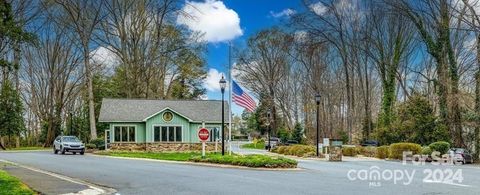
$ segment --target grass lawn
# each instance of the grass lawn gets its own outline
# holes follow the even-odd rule
[[[164,152],[166,153],[146,152],[139,152],[119,151],[100,151],[95,153],[95,154],[111,156],[123,157],[142,158],[153,159],[162,160],[183,161],[187,161],[192,157],[201,155],[201,153],[197,152],[174,153],[170,153]]]
[[[16,178],[10,175],[4,171],[0,169],[0,194],[10,194],[15,195],[13,194],[26,195],[31,195],[36,194],[35,192],[31,190],[31,189]]]
[[[265,149],[265,143],[263,142],[255,144],[253,143],[245,144],[240,146],[241,148],[254,149]]]
[[[221,154],[209,153],[206,154],[205,158],[202,158],[200,152],[167,152],[163,153],[151,152],[139,152],[117,151],[102,151],[95,154],[104,155],[122,157],[145,158],[150,159],[165,160],[182,161],[201,162],[206,163],[221,164],[243,166],[249,167],[278,168],[296,168],[297,162],[294,160],[281,157],[274,157],[263,155],[239,155],[235,154],[222,156]]]

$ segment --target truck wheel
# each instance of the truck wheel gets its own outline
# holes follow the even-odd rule
[[[60,150],[61,150],[61,154],[63,154],[64,156],[65,152],[65,151],[63,147],[61,147]]]
[[[84,155],[84,150],[83,150],[79,153],[82,155]]]
[[[54,154],[58,154],[58,150],[55,149],[55,145],[53,148]]]
[[[74,156],[76,153],[77,152],[73,152]]]

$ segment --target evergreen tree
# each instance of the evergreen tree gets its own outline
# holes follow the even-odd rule
[[[300,123],[296,123],[292,134],[292,139],[298,141],[298,143],[301,143],[302,142],[303,132],[303,128],[301,124]]]
[[[2,86],[0,94],[0,105],[2,105],[0,108],[0,136],[9,136],[17,135],[21,132],[25,130],[25,127],[23,117],[23,105],[19,94],[13,87],[10,81],[6,81]]]

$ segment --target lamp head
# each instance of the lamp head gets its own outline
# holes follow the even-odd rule
[[[315,96],[315,100],[318,106],[319,103],[320,105],[321,96],[318,92]]]
[[[219,82],[222,94],[223,93],[225,92],[226,85],[226,81],[223,75],[222,76],[222,77]]]

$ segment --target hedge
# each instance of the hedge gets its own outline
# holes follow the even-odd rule
[[[342,150],[343,156],[351,156],[353,157],[357,155],[358,153],[357,154],[358,149],[355,147],[343,147]]]
[[[105,149],[105,142],[103,138],[96,138],[98,139],[94,139],[90,140],[89,144],[93,144],[97,147],[94,148],[98,149],[102,149],[101,150]]]
[[[394,159],[402,159],[403,155],[403,152],[410,151],[413,153],[411,154],[420,154],[421,150],[422,152],[422,148],[419,144],[411,143],[395,143],[390,145],[390,151],[389,158]]]
[[[357,147],[357,154],[358,154],[368,157],[376,157],[377,151],[377,147],[369,146],[365,147]]]
[[[429,146],[426,146],[422,148],[421,154],[424,155],[431,155],[433,151],[432,150]]]
[[[386,159],[389,155],[389,146],[381,146],[377,148],[375,157],[381,159]]]
[[[90,143],[89,144],[85,144],[85,147],[88,149],[95,149],[98,147],[94,144]]]
[[[433,151],[437,151],[441,153],[442,154],[446,154],[450,148],[450,144],[447,142],[443,141],[439,141],[437,142],[431,143],[429,146],[429,148]]]
[[[273,152],[286,155],[291,155],[301,157],[308,157],[315,156],[316,152],[315,154],[316,150],[315,147],[310,145],[303,145],[297,144],[299,145],[283,146],[279,146],[273,150],[271,151]]]

